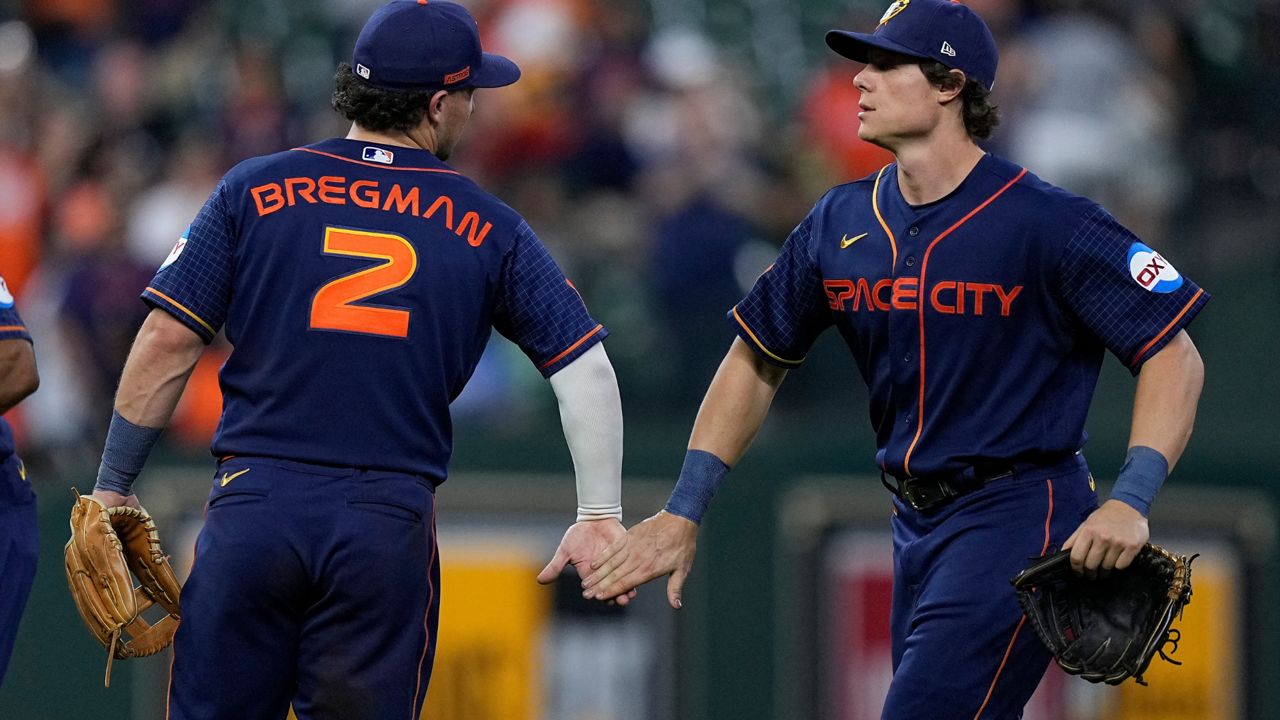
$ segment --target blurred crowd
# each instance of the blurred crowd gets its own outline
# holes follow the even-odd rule
[[[524,214],[612,334],[607,348],[618,369],[629,418],[687,421],[732,336],[723,318],[825,188],[875,172],[890,156],[856,139],[855,66],[826,51],[821,35],[829,27],[871,29],[889,1],[667,0],[463,0],[478,18],[487,47],[516,59],[525,75],[514,87],[476,94],[477,111],[453,164]],[[17,419],[26,446],[65,458],[86,458],[99,449],[120,367],[147,308],[136,298],[223,173],[241,159],[344,134],[347,126],[328,106],[333,74],[377,0],[27,0],[0,3],[0,266],[36,339],[44,384]],[[1051,181],[1104,202],[1124,223],[1176,258],[1201,253],[1180,228],[1210,224],[1233,203],[1280,201],[1280,149],[1273,126],[1280,89],[1270,62],[1280,56],[1280,9],[1273,0],[970,0],[995,31],[1003,55],[994,98],[1005,118],[989,146]],[[510,433],[537,421],[554,401],[518,350],[495,340],[457,408],[458,421]],[[168,437],[175,445],[203,450],[218,414],[217,368],[228,349],[218,343],[202,362]],[[828,365],[779,401],[817,413],[850,397],[828,389],[858,384],[851,368]]]

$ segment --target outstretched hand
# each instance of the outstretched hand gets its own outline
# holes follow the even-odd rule
[[[609,545],[626,536],[626,529],[617,519],[608,519],[577,522],[568,528],[551,560],[537,576],[538,582],[545,585],[554,582],[568,564],[572,564],[577,571],[580,578],[585,578],[592,570],[591,564]],[[637,594],[633,591],[606,599],[624,606]]]
[[[674,609],[682,608],[682,588],[691,568],[695,556],[698,525],[683,517],[661,511],[631,528],[624,536],[613,543],[591,564],[594,571],[583,579],[584,597],[591,599],[619,598],[645,582],[664,575],[670,575],[667,588],[668,601]]]
[[[1062,550],[1071,550],[1071,566],[1077,572],[1092,576],[1115,569],[1127,568],[1149,539],[1149,529],[1147,519],[1136,510],[1122,501],[1110,499],[1091,514],[1063,544]]]

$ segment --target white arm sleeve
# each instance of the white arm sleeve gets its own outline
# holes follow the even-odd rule
[[[578,521],[612,518],[621,519],[621,469],[623,450],[623,422],[620,397],[615,373],[602,344],[598,343],[549,378],[558,401],[562,425],[575,468],[578,504]]]

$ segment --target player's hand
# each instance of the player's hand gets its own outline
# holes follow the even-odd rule
[[[540,584],[549,584],[555,581],[567,564],[573,564],[580,578],[586,577],[592,571],[591,562],[613,543],[626,535],[626,528],[617,519],[607,519],[578,522],[568,528],[552,559],[536,578]],[[608,598],[611,604],[615,603],[625,606],[636,594],[634,590],[614,598]]]
[[[1149,539],[1149,528],[1147,518],[1126,503],[1113,499],[1107,501],[1084,521],[1062,546],[1064,550],[1071,550],[1071,565],[1076,572],[1092,576],[1115,569],[1127,568]]]
[[[134,508],[141,509],[140,502],[136,494],[125,496],[110,490],[94,490],[91,494],[92,497],[102,502],[108,508],[123,506]]]
[[[624,537],[614,543],[591,564],[595,571],[583,580],[584,598],[606,599],[617,596],[655,578],[670,574],[667,589],[668,601],[674,609],[682,608],[682,587],[690,571],[695,556],[698,525],[685,518],[662,511],[631,528]]]

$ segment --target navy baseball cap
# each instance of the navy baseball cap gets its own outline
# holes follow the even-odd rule
[[[366,23],[356,41],[352,62],[353,72],[374,87],[396,91],[454,89],[469,87],[502,87],[516,82],[521,74],[517,65],[506,57],[482,51],[477,22],[462,5],[444,0],[394,0],[375,11]]]
[[[836,53],[861,63],[867,63],[869,47],[873,47],[924,59],[935,60],[950,68],[961,70],[970,78],[980,82],[990,91],[994,85],[998,60],[998,54],[994,39],[986,23],[970,8],[953,0],[896,0],[883,15],[877,28],[870,34],[831,29],[826,35],[826,42]]]

